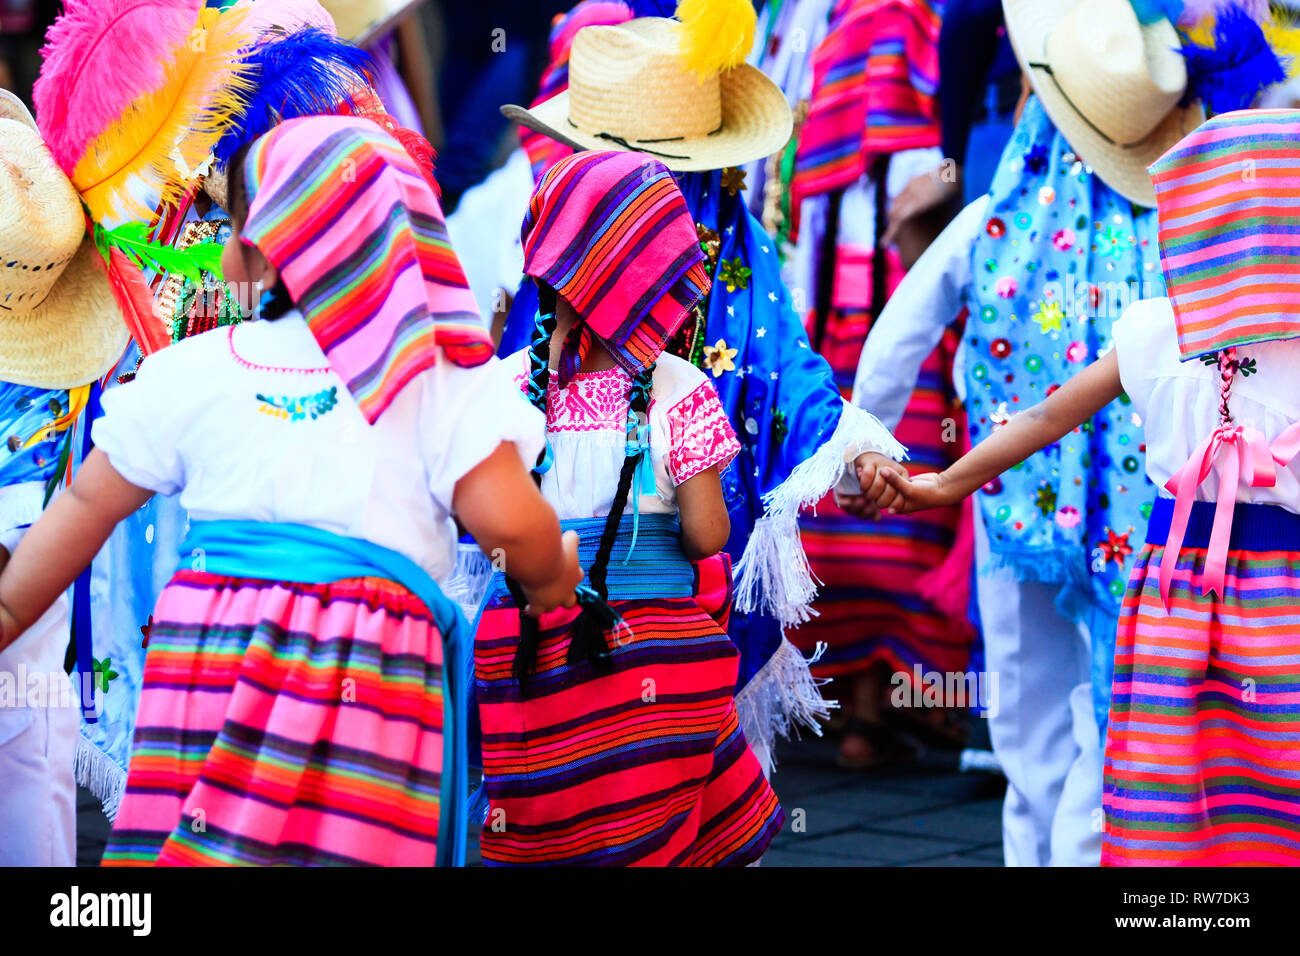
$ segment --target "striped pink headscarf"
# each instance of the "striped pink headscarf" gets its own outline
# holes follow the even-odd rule
[[[1300,110],[1245,110],[1217,115],[1190,134],[1151,167],[1157,198],[1161,260],[1176,319],[1180,352],[1184,360],[1248,343],[1300,337]]]

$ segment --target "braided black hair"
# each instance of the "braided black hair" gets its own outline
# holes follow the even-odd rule
[[[619,618],[608,606],[607,569],[636,473],[650,449],[639,441],[640,428],[647,417],[654,370],[653,364],[633,379],[629,392],[628,446],[613,503],[605,524],[596,555],[588,571],[591,587],[599,600],[584,603],[572,626],[572,635],[567,660],[571,664],[585,655],[597,672],[608,672],[612,659],[605,633],[619,624]],[[547,397],[550,379],[549,365],[551,341],[557,326],[557,294],[548,284],[538,282],[539,307],[534,334],[529,351],[529,400],[546,415],[548,410]],[[521,610],[520,640],[511,671],[523,689],[535,662],[541,636],[537,620],[522,614],[524,596],[517,583],[507,578],[507,586]],[[539,457],[533,476],[540,486],[542,473],[548,469],[549,444]]]

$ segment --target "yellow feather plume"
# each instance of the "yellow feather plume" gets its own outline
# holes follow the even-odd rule
[[[252,88],[245,65],[237,53],[253,39],[243,27],[247,9],[202,9],[187,44],[177,51],[175,60],[166,68],[164,85],[136,99],[119,120],[92,141],[74,169],[72,179],[95,221],[112,226],[131,220],[150,220],[158,208],[178,202],[190,184],[205,171],[213,146],[238,113],[242,96]]]
[[[1270,45],[1281,60],[1289,78],[1294,79],[1300,76],[1300,24],[1296,15],[1284,13],[1279,9],[1274,18],[1265,23],[1264,28],[1266,37]]]
[[[683,24],[681,46],[683,62],[687,69],[695,73],[701,80],[744,63],[752,50],[756,26],[756,12],[750,0],[680,0],[675,14]]]

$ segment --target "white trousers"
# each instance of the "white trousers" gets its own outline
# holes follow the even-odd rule
[[[1004,856],[1007,866],[1099,866],[1101,835],[1102,747],[1091,704],[1089,636],[1086,629],[1062,616],[1055,603],[1060,586],[1018,581],[1008,570],[978,573],[977,586],[988,673],[997,675],[998,700],[995,714],[989,718],[990,740],[1008,781],[1003,813]],[[984,568],[989,558],[988,540],[976,506],[976,567]]]
[[[75,831],[76,793],[74,763],[79,724],[78,712],[63,665],[69,637],[69,601],[63,594],[44,616],[0,654],[0,866],[74,866],[76,850]]]

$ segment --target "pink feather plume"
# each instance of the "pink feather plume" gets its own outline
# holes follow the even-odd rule
[[[33,91],[38,126],[56,161],[69,176],[91,140],[113,124],[136,98],[163,85],[165,67],[174,60],[177,48],[188,42],[204,0],[65,0],[64,11],[47,31],[41,70]]]

